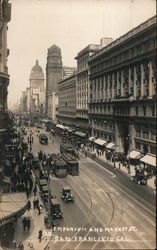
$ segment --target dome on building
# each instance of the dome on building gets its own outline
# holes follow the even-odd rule
[[[38,60],[36,60],[36,63],[33,67],[31,71],[30,78],[31,79],[44,79],[44,73],[40,65],[39,64]]]

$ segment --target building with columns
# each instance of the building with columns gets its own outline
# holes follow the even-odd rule
[[[36,64],[33,67],[31,71],[30,77],[29,82],[30,80],[30,89],[27,89],[28,95],[30,94],[30,98],[29,96],[28,99],[30,102],[29,106],[28,107],[28,112],[32,113],[36,112],[40,113],[41,106],[43,108],[45,105],[45,90],[44,83],[45,79],[44,78],[44,74],[42,69],[40,65],[39,64],[38,60],[36,60]]]
[[[7,102],[8,89],[9,81],[9,77],[7,63],[7,58],[9,54],[9,49],[7,49],[7,32],[8,28],[7,24],[11,19],[11,5],[8,0],[2,0],[4,1],[0,1],[0,144],[2,147],[5,142],[5,138],[9,124],[9,120]]]
[[[113,40],[114,39],[105,37],[101,39],[100,44],[91,44],[87,46],[82,50],[79,52],[75,58],[77,61],[77,74],[76,87],[77,91],[76,98],[76,122],[78,127],[84,132],[90,134],[89,119],[88,115],[89,105],[89,72],[88,61],[91,55],[97,52],[102,48],[113,41]]]
[[[74,72],[74,74],[70,76],[67,78],[60,80],[58,84],[58,122],[66,126],[70,126],[71,127],[76,124],[76,75]]]
[[[111,43],[90,57],[89,64],[90,73],[89,77],[90,81],[90,94],[89,115],[89,119],[92,129],[92,135],[106,140],[115,143],[118,151],[127,153],[128,149],[135,149],[144,154],[149,153],[155,155],[156,153],[156,104],[155,100],[156,94],[156,16],[154,16]]]

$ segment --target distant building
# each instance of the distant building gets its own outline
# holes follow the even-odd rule
[[[24,114],[28,113],[27,112],[27,91],[23,91],[22,94],[21,98],[20,99],[20,110],[19,111]]]
[[[26,93],[30,94],[30,101],[29,110],[31,113],[36,112],[40,112],[40,108],[45,105],[45,95],[44,78],[44,74],[42,69],[41,66],[40,67],[37,59],[36,61],[36,65],[32,68],[29,81],[30,81],[30,89],[26,90],[29,91]],[[28,98],[29,100],[29,97]]]
[[[62,79],[64,79],[70,76],[76,72],[76,68],[74,67],[70,67],[64,66],[63,69],[62,75]]]
[[[90,130],[88,113],[89,107],[88,102],[89,104],[89,92],[90,94],[89,85],[89,72],[88,61],[91,55],[97,52],[105,46],[113,41],[113,40],[114,39],[105,37],[101,39],[100,44],[91,44],[87,46],[82,50],[79,52],[75,58],[77,61],[77,75],[76,88],[77,92],[76,99],[76,118],[77,126],[84,132],[90,134]]]
[[[58,122],[66,126],[68,126],[72,127],[76,122],[76,74],[74,74],[65,79],[62,79],[58,84],[58,96],[59,94],[58,101]]]
[[[9,81],[9,77],[7,63],[7,58],[9,54],[9,49],[7,49],[7,32],[8,28],[7,24],[11,19],[11,4],[6,0],[2,0],[4,1],[0,1],[0,147],[1,145],[2,147],[5,142],[5,138],[9,124],[9,120],[7,102],[7,98]]]
[[[91,56],[88,62],[90,72],[89,76],[90,82],[89,117],[90,122],[92,129],[92,135],[96,137],[104,139],[108,142],[113,142],[118,150],[127,154],[129,150],[135,149],[145,155],[147,153],[155,155],[156,153],[156,89],[156,15],[145,22],[141,24],[124,35],[103,48]]]
[[[48,49],[47,59],[46,72],[46,115],[54,120],[56,119],[57,99],[58,91],[58,83],[59,81],[62,77],[63,68],[62,63],[61,49],[58,46],[54,45]]]

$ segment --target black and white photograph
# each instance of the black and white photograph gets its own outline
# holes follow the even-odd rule
[[[156,81],[157,77],[156,52],[157,48],[156,35],[157,24],[156,5],[156,0],[0,0],[0,250],[101,250],[105,249],[142,250],[156,250],[156,242]]]

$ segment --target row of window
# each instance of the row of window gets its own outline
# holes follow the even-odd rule
[[[128,107],[122,106],[113,107],[111,106],[91,106],[90,109],[90,113],[102,114],[119,115],[129,115],[129,109]],[[144,106],[136,106],[131,109],[131,113],[130,114],[133,116],[142,116],[151,117],[155,117],[155,107],[154,105],[148,106],[142,105]]]
[[[151,131],[136,130],[136,137],[138,138],[154,141],[156,141],[156,134],[151,132]]]
[[[120,63],[127,61],[128,59],[132,59],[135,57],[140,56],[140,55],[149,51],[156,48],[156,43],[155,38],[153,39],[149,40],[137,45],[138,46],[132,47],[134,48],[127,49],[123,52],[120,53],[115,56],[112,56],[104,61],[105,62],[98,62],[98,64],[94,66],[91,66],[90,71],[91,74],[96,73],[96,72],[104,70]]]
[[[135,144],[135,149],[142,151],[142,152],[145,151],[144,149],[146,146],[146,152],[144,153],[149,153],[155,155],[156,155],[156,147],[154,146],[147,146],[141,143],[136,141]]]

